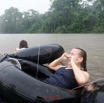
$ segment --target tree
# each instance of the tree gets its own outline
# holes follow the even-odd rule
[[[13,33],[17,32],[16,29],[16,25],[19,20],[21,20],[22,16],[22,14],[17,10],[19,9],[15,8],[11,7],[10,9],[6,10],[4,16],[3,14],[1,21],[2,19],[2,22],[0,26],[1,27],[1,31],[4,33]]]
[[[11,7],[10,9],[6,10],[4,15],[0,16],[0,33],[99,33],[104,33],[104,0],[50,0],[51,2],[51,6],[49,10],[49,11],[44,14],[38,14],[40,13],[36,11],[31,9],[25,12],[19,12],[18,9]]]

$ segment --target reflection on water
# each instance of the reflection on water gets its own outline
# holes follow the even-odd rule
[[[103,67],[104,61],[104,35],[102,34],[14,34],[16,35],[10,34],[0,34],[0,52],[10,53],[15,51],[15,48],[19,46],[18,45],[20,41],[20,40],[24,39],[28,41],[29,47],[38,46],[48,44],[59,44],[64,47],[65,51],[68,52],[74,47],[78,47],[82,48],[86,50],[88,55],[88,60],[87,62],[88,70],[91,76],[91,80],[94,80],[99,78],[104,77],[104,65]]]

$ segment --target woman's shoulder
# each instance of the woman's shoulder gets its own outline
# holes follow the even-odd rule
[[[16,48],[15,51],[19,51],[25,49],[27,48],[23,48],[19,49],[21,48]]]
[[[19,51],[20,49],[19,48],[15,48],[15,51]]]

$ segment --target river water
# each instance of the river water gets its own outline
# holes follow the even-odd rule
[[[104,77],[104,46],[104,34],[13,34],[0,34],[0,52],[6,53],[10,53],[15,51],[15,48],[18,47],[20,40],[24,39],[28,41],[29,47],[33,47],[38,46],[50,44],[60,44],[64,48],[66,52],[70,52],[70,50],[74,47],[79,47],[85,49],[87,53],[88,58],[87,63],[88,72],[90,73],[91,80],[95,80]]]

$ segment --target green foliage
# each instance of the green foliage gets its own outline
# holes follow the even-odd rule
[[[97,0],[94,2],[93,2],[94,0],[82,1],[84,0],[50,0],[51,4],[52,3],[49,11],[44,14],[43,15],[34,10],[29,10],[26,12],[19,12],[17,8],[14,8],[12,7],[6,10],[4,14],[0,16],[0,33],[104,33],[104,0]],[[89,5],[89,2],[92,2],[92,5]]]

